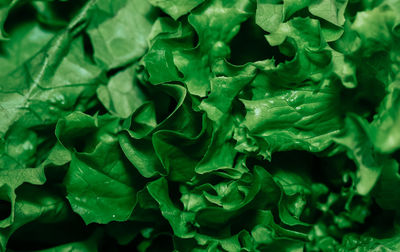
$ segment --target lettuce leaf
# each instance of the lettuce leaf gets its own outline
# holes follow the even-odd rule
[[[62,0],[0,0],[0,251],[269,251],[399,251],[400,157],[400,1],[310,0]]]

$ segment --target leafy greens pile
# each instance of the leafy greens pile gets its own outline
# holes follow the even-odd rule
[[[321,251],[400,251],[400,173],[400,0],[74,0],[56,1],[0,0],[0,251]]]

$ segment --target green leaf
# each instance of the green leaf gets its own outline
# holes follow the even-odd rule
[[[376,115],[372,124],[373,129],[372,136],[372,140],[375,146],[380,152],[387,153],[392,153],[400,148],[400,134],[397,128],[400,124],[400,110],[399,106],[400,102],[400,97],[399,80],[397,80],[390,84],[388,88],[388,93],[382,102],[377,115]]]
[[[169,15],[176,20],[180,17],[188,13],[197,6],[201,4],[205,0],[152,0],[147,0],[153,5],[159,7]]]
[[[124,176],[130,167],[119,160],[122,156],[115,152],[114,157],[110,155],[109,160],[100,159],[107,153],[113,150],[100,146],[91,155],[77,154],[73,155],[70,167],[64,181],[67,191],[67,196],[72,208],[76,213],[80,214],[87,225],[93,222],[100,223],[107,223],[113,221],[124,221],[128,219],[135,204],[135,191],[131,180],[117,178],[117,176]],[[108,162],[103,164],[104,160]]]
[[[163,128],[167,124],[172,121],[179,111],[186,97],[186,90],[178,85],[163,85],[158,88],[164,94],[160,97],[167,95],[173,99],[176,103],[175,109],[160,122],[157,122],[156,115],[154,110],[156,105],[154,104],[145,103],[142,107],[138,109],[136,113],[132,116],[131,123],[132,130],[126,130],[119,135],[119,139],[120,145],[127,158],[136,168],[143,177],[151,177],[157,174],[166,174],[166,172],[157,156],[153,146],[152,137],[153,133]]]
[[[136,77],[135,68],[137,67],[132,67],[118,73],[111,78],[107,86],[102,85],[97,88],[97,95],[99,99],[109,112],[117,116],[122,118],[126,118],[130,116],[134,112],[142,105],[143,105],[146,99],[146,96],[142,89],[139,85]]]
[[[6,21],[10,11],[11,11],[13,7],[22,2],[21,0],[2,0],[0,3],[0,41],[3,40],[7,40],[8,38],[6,31],[4,29],[4,25]]]
[[[187,212],[183,212],[178,209],[173,203],[170,199],[168,193],[168,182],[163,178],[161,178],[148,184],[147,188],[151,196],[156,200],[159,205],[162,214],[169,222],[176,236],[184,238],[190,237],[194,236],[191,230],[190,223],[193,222],[193,214]]]
[[[309,6],[310,2],[309,0],[285,0],[283,3],[283,8],[284,12],[285,20],[289,19],[290,17],[298,11]]]
[[[144,66],[149,74],[149,81],[154,84],[159,84],[165,82],[176,81],[181,80],[182,76],[175,65],[174,60],[173,53],[183,48],[190,48],[193,35],[193,32],[187,24],[180,23],[164,17],[157,19],[152,28],[149,38],[151,45],[148,52],[146,54],[143,59]],[[178,48],[177,45],[181,45]]]
[[[244,175],[241,179],[244,180],[237,187],[238,190],[242,191],[243,195],[240,200],[232,203],[232,196],[223,189],[222,193],[227,193],[226,199],[227,205],[222,207],[207,207],[197,212],[196,219],[200,225],[205,225],[211,228],[216,228],[227,223],[233,218],[244,212],[248,207],[264,208],[277,203],[280,190],[273,180],[271,175],[261,167],[255,167],[254,173],[249,176]]]
[[[23,185],[18,187],[17,195],[19,196],[13,200],[12,207],[12,213],[11,222],[4,226],[5,222],[2,221],[2,227],[0,230],[0,245],[2,250],[5,250],[8,240],[13,233],[26,224],[36,221],[44,220],[50,222],[56,222],[68,217],[68,208],[66,203],[60,196],[53,192],[30,185]],[[2,186],[2,192],[4,190]],[[43,184],[42,182],[38,184]]]
[[[210,85],[211,87],[210,93],[207,98],[201,101],[199,108],[205,111],[210,119],[214,121],[218,121],[222,119],[226,114],[231,112],[232,103],[242,89],[251,82],[255,75],[255,68],[250,65],[242,69],[234,69],[234,76],[219,76],[211,79]]]
[[[139,0],[37,0],[0,0],[0,251],[204,251],[399,251],[399,163],[400,0],[395,0]]]
[[[196,48],[184,51],[174,53],[174,62],[177,67],[184,76],[183,81],[186,85],[190,94],[196,95],[202,97],[206,96],[207,91],[211,88],[208,83],[211,75],[209,66],[214,61],[220,58],[227,57],[230,51],[226,44],[238,33],[240,27],[240,23],[244,22],[250,15],[252,11],[251,4],[248,0],[242,0],[229,4],[225,4],[220,0],[216,0],[208,3],[199,8],[188,17],[189,22],[193,26],[197,33],[199,38],[199,42]],[[196,71],[189,67],[190,61],[198,66],[198,70]],[[224,19],[229,19],[231,22],[223,22]]]
[[[247,112],[242,125],[248,129],[251,136],[262,141],[262,151],[268,157],[271,153],[276,151],[299,150],[304,150],[314,152],[318,152],[323,150],[330,146],[333,142],[332,137],[341,131],[341,123],[339,115],[340,110],[337,105],[338,94],[335,85],[327,85],[319,88],[315,86],[303,87],[295,89],[276,89],[271,85],[263,99],[255,100],[249,100],[241,99]]]
[[[346,119],[345,125],[345,129],[340,135],[335,138],[335,142],[339,143],[345,147],[348,157],[354,161],[358,168],[357,173],[356,189],[359,194],[364,195],[368,194],[372,189],[377,181],[381,173],[384,162],[384,157],[374,151],[373,146],[368,137],[370,129],[368,124],[362,119],[350,113]]]
[[[98,81],[101,71],[97,66],[92,65],[83,52],[84,51],[82,37],[73,40],[73,35],[77,33],[83,28],[78,25],[85,21],[88,9],[91,9],[91,1],[88,4],[74,20],[66,30],[53,37],[43,49],[12,72],[5,75],[1,75],[0,82],[9,84],[0,86],[0,97],[1,101],[0,108],[0,115],[4,118],[0,124],[0,138],[4,135],[14,123],[22,122],[27,127],[54,124],[65,112],[74,110],[75,106],[79,107],[79,100],[91,95],[94,91],[92,86]]]
[[[201,131],[196,135],[192,136],[169,130],[160,130],[153,134],[152,141],[155,151],[162,163],[168,173],[168,178],[172,181],[186,181],[191,179],[194,175],[194,169],[204,155],[207,149],[209,143],[209,139],[206,130],[205,119],[203,119],[203,126]]]
[[[134,61],[143,55],[147,48],[147,40],[154,18],[154,11],[151,6],[147,1],[136,0],[128,1],[127,0],[121,1],[102,0],[97,1],[92,12],[93,17],[87,30],[93,45],[94,57],[100,65],[104,65],[107,69],[116,68]],[[114,29],[117,25],[118,29]]]
[[[53,33],[49,31],[44,29],[37,23],[27,23],[17,27],[10,33],[8,41],[2,43],[2,49],[4,52],[0,57],[0,65],[2,69],[2,73],[9,73],[19,67],[25,62],[38,53],[49,41],[53,37]]]
[[[309,9],[310,13],[327,21],[333,24],[338,26],[342,26],[343,25],[345,20],[344,13],[347,2],[347,0],[318,0],[320,1],[311,2]]]
[[[118,120],[105,117],[95,118],[79,113],[73,113],[57,124],[57,135],[63,145],[73,150],[71,163],[63,182],[66,186],[67,196],[73,210],[80,215],[87,224],[94,222],[99,223],[107,223],[113,221],[124,221],[128,219],[136,202],[134,178],[132,171],[134,170],[124,158],[123,154],[119,147],[115,126]],[[86,134],[94,131],[93,136],[86,137],[85,146],[77,146],[72,145],[70,135],[77,137],[76,132]],[[83,147],[83,152],[78,149]]]
[[[257,25],[258,25],[268,32],[272,32],[276,31],[284,20],[284,14],[283,12],[285,7],[284,5],[280,5],[269,3],[263,3],[263,1],[258,0],[257,5],[256,15],[256,19],[255,20]],[[285,1],[286,5],[287,1]]]
[[[399,164],[394,160],[386,160],[383,164],[382,172],[377,184],[374,188],[373,194],[377,201],[380,206],[385,209],[389,209],[396,210],[399,202],[397,195],[400,182],[399,169]]]

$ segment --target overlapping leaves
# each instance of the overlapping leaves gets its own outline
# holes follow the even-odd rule
[[[398,0],[372,1],[322,0],[318,1],[226,0],[145,1],[133,0],[81,0],[77,1],[0,1],[0,169],[0,250],[21,251],[116,251],[133,248],[139,251],[345,251],[367,250],[398,251],[399,237],[398,214],[400,177],[398,164],[400,143],[399,106],[399,38],[400,4]],[[235,57],[254,48],[263,48],[269,57],[261,58],[246,54],[246,64],[238,65]]]

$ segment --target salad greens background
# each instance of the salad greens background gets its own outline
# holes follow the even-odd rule
[[[0,0],[0,251],[321,251],[400,251],[400,173],[400,0],[90,0],[58,1]]]

